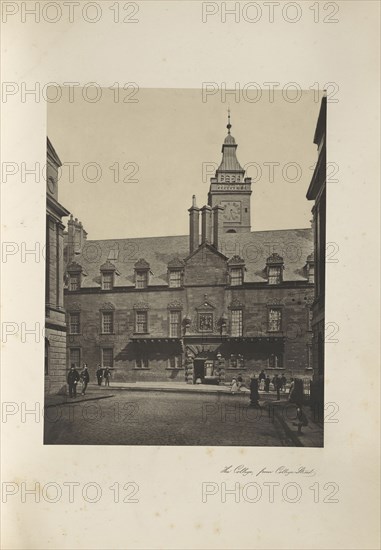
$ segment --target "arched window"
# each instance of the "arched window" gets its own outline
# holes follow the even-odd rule
[[[236,233],[236,230],[232,229],[230,229],[226,231],[228,232],[226,233]]]

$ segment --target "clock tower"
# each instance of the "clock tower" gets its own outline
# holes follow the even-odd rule
[[[232,126],[230,122],[230,109],[228,113],[227,135],[222,146],[222,160],[215,174],[210,181],[210,189],[208,195],[208,205],[213,208],[218,205],[224,209],[222,213],[223,223],[223,233],[251,232],[251,226],[250,208],[251,184],[251,178],[245,177],[245,171],[238,162],[236,155],[237,145],[234,138],[230,132]]]

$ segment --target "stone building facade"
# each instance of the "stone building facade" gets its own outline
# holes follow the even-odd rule
[[[314,279],[313,239],[312,229],[251,232],[250,196],[252,179],[246,177],[236,155],[237,144],[230,132],[231,127],[229,119],[228,132],[222,147],[222,161],[210,183],[207,205],[199,208],[194,197],[189,212],[189,235],[134,239],[88,240],[81,222],[69,220],[65,251],[67,262],[65,296],[68,329],[67,362],[78,365],[85,360],[94,381],[97,365],[112,367],[114,381],[178,381],[194,384],[198,378],[204,383],[228,382],[239,373],[245,376],[265,370],[269,374],[276,372],[291,376],[312,377],[312,359],[311,304],[313,299]]]
[[[322,100],[314,137],[314,141],[318,149],[318,158],[307,194],[307,199],[315,201],[312,211],[313,215],[314,243],[315,282],[314,289],[314,298],[312,309],[313,353],[313,373],[315,402],[321,405],[324,401],[325,332],[325,284],[326,240],[326,134],[327,100],[326,95]]]
[[[66,392],[66,371],[67,367],[66,352],[66,315],[64,309],[64,277],[65,265],[63,253],[64,247],[63,224],[61,219],[70,213],[58,202],[58,172],[61,162],[49,139],[47,139],[47,169],[46,210],[46,246],[45,301],[45,393],[51,393]]]

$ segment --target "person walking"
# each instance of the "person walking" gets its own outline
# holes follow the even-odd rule
[[[259,402],[259,390],[258,392],[259,386],[259,380],[253,375],[250,382],[250,406],[257,408],[259,408],[260,407]]]
[[[281,378],[282,384],[282,388],[283,392],[286,392],[287,378],[286,379],[285,374],[283,374]]]
[[[102,382],[103,375],[103,371],[100,364],[99,364],[97,369],[96,374],[98,385],[99,386],[101,386]]]
[[[239,390],[237,382],[238,381],[234,378],[233,377],[231,384],[231,392],[233,395]]]
[[[278,374],[276,374],[275,377],[275,387],[277,394],[277,401],[280,401],[280,392],[282,385],[282,381]]]
[[[265,392],[267,392],[268,393],[270,389],[270,378],[268,374],[264,381],[264,388]]]
[[[111,371],[107,366],[104,370],[104,374],[103,374],[105,381],[105,386],[109,386],[110,384]]]
[[[80,378],[82,383],[82,395],[85,395],[86,390],[90,379],[87,365],[85,362],[83,365],[83,369],[80,374]]]
[[[264,370],[262,369],[260,373],[258,378],[259,382],[259,387],[262,391],[264,388],[266,376]]]
[[[80,378],[77,370],[74,363],[73,362],[67,376],[67,381],[69,388],[69,397],[71,398],[75,398],[76,394],[77,384]]]

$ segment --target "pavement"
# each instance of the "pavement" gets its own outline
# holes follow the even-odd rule
[[[88,386],[86,395],[77,394],[77,398],[71,398],[67,395],[49,395],[45,397],[45,408],[68,404],[75,404],[88,401],[111,398],[121,391],[145,392],[149,391],[160,392],[182,393],[204,395],[220,394],[231,395],[234,399],[242,397],[247,399],[250,393],[249,389],[244,387],[238,392],[232,394],[230,385],[207,385],[201,384],[197,385],[172,382],[137,382],[133,383],[111,382],[110,387],[100,386],[94,383]],[[298,433],[295,405],[288,403],[287,393],[282,393],[280,402],[276,400],[276,391],[266,392],[259,390],[259,401],[262,409],[266,410],[270,420],[277,419],[288,438],[292,440],[295,446],[304,447],[323,447],[324,441],[323,435],[324,429],[324,422],[315,416],[308,405],[303,406],[303,411],[308,420],[309,425],[302,427],[302,434]]]

